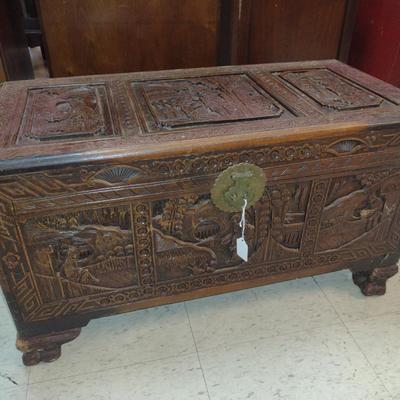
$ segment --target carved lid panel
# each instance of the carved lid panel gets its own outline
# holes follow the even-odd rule
[[[138,83],[132,83],[132,88],[144,98],[143,106],[147,108],[153,116],[156,128],[161,129],[169,129],[186,126],[270,118],[278,118],[284,113],[284,109],[278,102],[274,100],[246,74],[225,75],[208,76],[196,78],[150,81]]]
[[[30,140],[43,141],[71,140],[85,137],[90,138],[115,135],[112,123],[110,109],[105,85],[72,85],[70,86],[57,86],[46,88],[28,89],[27,98],[23,119],[18,137],[18,142],[23,143]]]
[[[6,83],[0,87],[0,171],[11,171],[22,167],[26,169],[122,157],[134,159],[208,152],[224,148],[246,148],[254,145],[255,141],[260,145],[304,139],[306,134],[319,138],[330,137],[341,128],[346,133],[351,126],[351,134],[373,130],[378,124],[381,132],[385,127],[400,123],[400,90],[335,61],[316,61],[316,62],[238,66],[169,71],[53,79]]]

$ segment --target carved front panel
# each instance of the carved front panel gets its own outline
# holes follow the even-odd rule
[[[155,124],[158,128],[165,129],[194,125],[271,118],[275,118],[280,116],[284,113],[284,109],[278,102],[274,100],[255,82],[248,75],[242,74],[223,75],[170,80],[150,81],[142,83],[132,83],[133,88],[139,97],[144,99],[143,108],[151,110],[149,117],[155,119]]]
[[[132,199],[132,192],[116,206],[107,205],[114,195],[112,191],[98,192],[96,198],[100,205],[87,204],[83,207],[72,202],[65,202],[63,207],[72,207],[72,211],[44,213],[43,209],[27,217],[19,215],[17,227],[5,214],[1,216],[3,236],[2,263],[7,266],[9,283],[20,307],[24,320],[35,321],[86,312],[129,302],[189,292],[194,290],[261,278],[277,274],[308,270],[325,265],[341,265],[368,258],[397,252],[400,241],[400,224],[393,222],[400,219],[400,171],[396,168],[335,176],[282,180],[269,180],[261,199],[246,211],[245,237],[249,247],[249,262],[244,262],[236,255],[236,239],[242,234],[239,226],[240,212],[222,212],[213,204],[208,191],[196,191],[193,184],[183,193],[177,194],[172,183],[165,182],[162,187],[155,190],[153,198],[147,198],[148,193],[140,199]],[[83,200],[83,196],[76,195],[76,201]]]
[[[277,74],[285,81],[288,82],[322,107],[329,109],[338,111],[355,109],[373,107],[378,107],[384,102],[383,98],[351,82],[331,71],[327,69],[312,69],[310,70],[282,72]]]
[[[115,134],[111,119],[109,101],[105,85],[72,85],[70,86],[57,86],[45,88],[37,88],[28,90],[23,122],[21,127],[18,141],[22,143],[30,140],[41,141],[52,141],[70,139],[92,138],[104,136],[111,136]]]
[[[209,195],[191,196],[154,202],[152,219],[156,268],[158,281],[166,281],[184,277],[194,277],[217,272],[222,269],[230,268],[231,271],[243,269],[245,264],[236,253],[236,239],[241,236],[240,220],[241,212],[230,213],[219,210],[212,202]],[[306,219],[306,212],[311,190],[311,182],[269,186],[260,200],[246,211],[245,239],[249,247],[249,263],[255,264],[290,259],[299,259],[301,255],[301,245]]]

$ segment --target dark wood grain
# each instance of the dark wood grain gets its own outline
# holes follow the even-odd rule
[[[42,27],[47,45],[50,72],[52,76],[66,76],[178,68],[185,68],[216,65],[219,40],[219,1],[209,0],[172,0],[167,2],[160,0],[73,0],[66,2],[50,0],[39,0],[38,4],[40,11]]]
[[[28,366],[60,357],[62,344],[74,338],[90,319],[270,283],[348,268],[365,295],[383,295],[386,281],[395,273],[400,250],[400,90],[336,61],[309,62],[167,71],[7,83],[0,87],[0,261],[0,281],[19,333],[18,345]],[[250,206],[246,211],[245,235],[250,257],[246,263],[236,255],[236,241],[240,234],[240,212],[230,212],[214,199],[245,193],[253,183],[259,192],[257,199],[248,196]],[[263,181],[261,187],[248,172],[257,170]],[[229,180],[216,179],[228,168]],[[231,174],[231,167],[239,165],[240,173]],[[228,183],[217,190],[215,185],[222,181]]]
[[[9,0],[0,0],[0,62],[3,76],[8,80],[28,79],[33,78],[33,72],[31,60],[24,32],[22,11],[19,1]]]
[[[6,80],[6,75],[2,60],[0,60],[0,82],[2,82]]]
[[[295,61],[313,59],[337,58],[346,9],[347,0],[333,0],[329,1],[319,0],[300,0],[296,1],[286,0],[277,1],[271,0],[251,0],[251,6],[248,37],[248,63]]]

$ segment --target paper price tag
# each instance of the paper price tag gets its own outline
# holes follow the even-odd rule
[[[240,258],[247,262],[248,260],[248,246],[244,238],[245,237],[241,237],[236,240],[237,249],[237,253]]]
[[[245,212],[247,204],[247,200],[248,199],[244,198],[244,204],[242,208],[242,216],[239,225],[242,229],[242,236],[236,240],[237,248],[237,253],[240,258],[247,262],[248,260],[248,246],[246,242],[244,237],[245,235],[245,224],[246,224],[245,219],[246,215]]]

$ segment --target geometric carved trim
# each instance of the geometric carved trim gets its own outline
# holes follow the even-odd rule
[[[280,163],[294,163],[299,161],[316,160],[331,158],[352,156],[357,154],[374,152],[399,147],[400,143],[400,133],[388,133],[376,135],[365,135],[343,139],[333,138],[328,140],[288,144],[280,146],[270,146],[233,152],[217,153],[168,159],[161,159],[135,162],[130,165],[117,165],[100,169],[96,166],[74,167],[44,171],[26,175],[16,175],[3,178],[0,182],[0,195],[14,200],[21,200],[34,198],[38,199],[43,198],[43,205],[52,202],[45,197],[50,197],[65,193],[75,193],[89,189],[112,186],[114,181],[118,184],[128,184],[136,181],[141,182],[152,181],[167,178],[175,178],[192,175],[196,176],[220,172],[232,165],[245,162],[252,163],[263,168]],[[37,209],[40,205],[32,204],[23,207],[27,209]],[[63,200],[58,200],[54,198],[54,202]],[[90,195],[95,197],[95,192]]]

